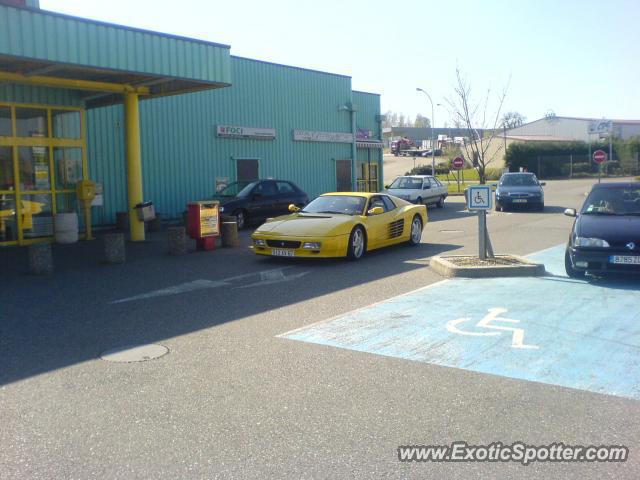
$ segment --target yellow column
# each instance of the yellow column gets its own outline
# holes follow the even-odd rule
[[[138,220],[134,206],[143,201],[142,175],[140,139],[139,114],[138,93],[125,93],[124,99],[126,126],[126,146],[127,168],[128,201],[130,225],[130,239],[133,241],[145,241],[145,236],[144,222]]]

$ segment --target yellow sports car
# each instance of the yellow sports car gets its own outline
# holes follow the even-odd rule
[[[406,242],[412,245],[419,245],[424,226],[427,221],[427,211],[425,205],[415,205],[395,197],[378,193],[341,192],[322,194],[302,209],[291,205],[289,208],[292,214],[269,219],[252,234],[254,252],[261,255],[292,257],[347,257],[353,260],[359,259],[368,251],[398,243]]]

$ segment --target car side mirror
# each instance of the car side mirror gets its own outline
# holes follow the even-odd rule
[[[293,213],[300,211],[300,208],[293,204],[291,204],[288,206],[288,210]]]
[[[390,185],[384,185],[385,190],[386,189],[389,189],[390,187]]]
[[[540,184],[540,186],[545,186],[546,184],[546,182],[539,182]]]
[[[375,207],[367,211],[368,215],[379,215],[383,213],[384,213],[384,211],[383,207]]]
[[[577,213],[576,209],[570,208],[568,208],[564,210],[564,215],[571,217],[577,217]]]

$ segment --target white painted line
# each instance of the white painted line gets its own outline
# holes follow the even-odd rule
[[[292,267],[286,267],[282,268],[267,270],[230,277],[222,280],[212,280],[200,279],[172,286],[109,302],[113,304],[123,303],[131,301],[175,295],[203,289],[208,289],[217,288],[225,286],[231,286],[236,282],[249,279],[256,279],[257,281],[250,284],[237,286],[233,288],[246,288],[266,285],[299,279],[309,273],[308,271],[298,273],[290,275],[285,275],[284,270]]]

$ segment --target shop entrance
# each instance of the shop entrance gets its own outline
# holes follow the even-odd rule
[[[358,191],[363,192],[378,192],[378,163],[373,163],[365,162],[360,164],[360,168],[358,182]]]
[[[84,178],[86,171],[86,153],[83,110],[59,107],[6,104],[0,104],[0,245],[26,244],[53,237],[53,218],[56,213],[77,212],[75,189],[76,182]]]

